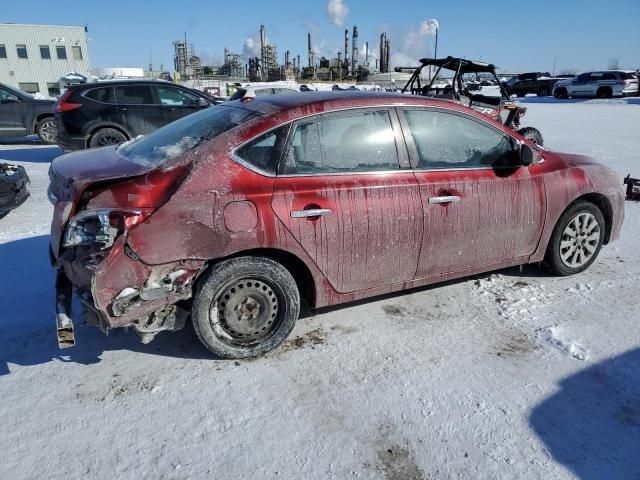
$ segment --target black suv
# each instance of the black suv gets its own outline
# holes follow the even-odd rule
[[[37,99],[27,93],[0,83],[0,137],[20,137],[28,135],[37,134],[44,143],[51,144],[56,143],[56,127],[53,116],[53,100]]]
[[[71,86],[59,99],[55,106],[55,118],[58,130],[58,143],[64,150],[73,150],[117,144],[151,132],[173,121],[202,109],[217,104],[219,100],[202,92],[168,82],[157,80],[111,80]]]

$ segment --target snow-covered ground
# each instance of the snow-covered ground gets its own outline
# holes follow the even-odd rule
[[[160,479],[236,479],[259,478],[314,479],[380,478],[389,479],[640,479],[640,204],[628,202],[621,240],[604,248],[598,261],[584,274],[567,278],[547,277],[535,267],[515,268],[319,313],[301,320],[286,345],[262,358],[250,361],[212,361],[189,327],[176,334],[163,334],[150,345],[139,344],[132,332],[114,331],[107,338],[95,328],[78,326],[76,349],[58,351],[53,328],[53,275],[47,257],[48,225],[51,209],[46,197],[47,168],[60,149],[31,144],[0,146],[0,157],[24,165],[32,179],[30,200],[0,221],[0,479]],[[561,103],[531,98],[525,121],[541,129],[548,148],[589,154],[620,171],[640,176],[640,106],[637,99]]]

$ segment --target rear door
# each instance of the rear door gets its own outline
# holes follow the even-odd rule
[[[133,84],[129,85],[115,86],[115,96],[117,115],[117,121],[129,132],[132,137],[149,133],[164,125],[163,117],[159,107],[155,101],[153,89],[152,85],[144,84]]]
[[[571,95],[580,96],[591,95],[590,91],[588,87],[588,83],[590,75],[589,73],[583,73],[571,81],[571,85],[569,94]]]
[[[524,261],[535,251],[541,235],[545,213],[545,195],[543,178],[537,167],[518,166],[517,145],[514,139],[494,126],[465,114],[441,109],[408,107],[400,110],[400,117],[405,131],[411,159],[419,185],[424,213],[424,236],[416,278],[423,278],[507,262],[521,257]]]
[[[276,214],[336,290],[343,293],[367,289],[412,280],[415,274],[422,237],[422,206],[417,182],[409,167],[407,155],[395,112],[386,108],[353,110],[316,116],[299,121],[293,126],[284,160],[274,184],[272,207]]]
[[[22,119],[23,100],[8,90],[0,87],[0,136],[4,137],[19,136],[27,135],[27,130]]]
[[[159,85],[155,87],[157,94],[159,104],[158,109],[163,118],[164,125],[171,122],[207,107],[209,104],[204,105],[199,103],[201,98],[189,91],[172,85]]]

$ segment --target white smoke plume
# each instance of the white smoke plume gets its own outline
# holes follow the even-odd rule
[[[256,57],[260,57],[261,53],[260,42],[259,36],[255,35],[256,36],[251,36],[246,39],[243,46],[243,56],[246,58]]]
[[[430,40],[427,38],[435,35],[436,31],[439,27],[438,21],[432,18],[423,21],[416,27],[412,27],[405,31],[395,50],[392,36],[392,52],[390,61],[391,67],[406,67],[417,66],[419,59],[430,56]]]
[[[343,1],[344,0],[329,0],[327,7],[327,14],[329,18],[333,24],[339,27],[344,27],[346,19],[349,13],[349,9]]]
[[[420,33],[423,35],[435,35],[437,30],[439,29],[439,24],[437,19],[432,18],[423,21],[420,26]]]

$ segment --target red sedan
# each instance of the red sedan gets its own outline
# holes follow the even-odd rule
[[[190,315],[199,338],[216,355],[227,358],[254,357],[276,347],[289,335],[298,316],[302,298],[314,309],[512,266],[540,262],[557,275],[569,275],[583,271],[594,262],[602,246],[618,236],[623,219],[623,197],[617,176],[608,168],[585,156],[553,153],[523,140],[519,135],[469,108],[449,102],[403,95],[334,92],[282,95],[234,101],[195,113],[130,143],[61,156],[50,169],[50,196],[55,205],[51,239],[52,258],[57,269],[57,320],[59,344],[63,347],[75,344],[69,301],[74,286],[84,307],[86,320],[105,329],[131,325],[145,342],[159,331],[180,329]]]

